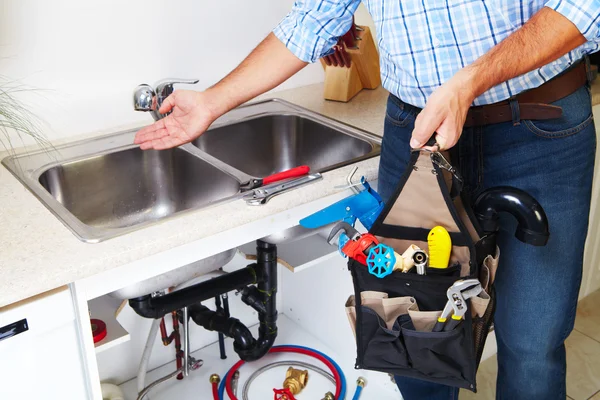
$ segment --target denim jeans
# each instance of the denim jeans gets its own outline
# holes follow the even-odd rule
[[[587,232],[596,144],[589,89],[585,86],[554,104],[563,108],[563,117],[550,120],[520,120],[515,109],[512,122],[466,128],[454,150],[457,154],[467,194],[473,199],[486,188],[503,185],[516,187],[527,191],[541,203],[549,219],[550,239],[545,248],[523,244],[514,237],[516,222],[512,217],[502,216],[498,243],[501,253],[496,280],[497,307],[495,317],[495,330],[498,346],[497,399],[549,400],[566,398],[565,372],[566,368],[564,341],[573,329],[579,287],[581,282],[584,244]],[[379,173],[379,191],[385,202],[391,196],[408,162],[410,152],[409,141],[418,110],[390,95],[388,102]],[[403,377],[396,377],[396,381],[405,400],[442,399],[458,399],[458,389]]]

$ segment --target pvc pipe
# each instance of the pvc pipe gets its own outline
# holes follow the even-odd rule
[[[161,319],[154,319],[152,323],[144,349],[140,363],[138,371],[137,380],[137,391],[138,393],[142,392],[145,387],[145,379],[149,361],[152,353],[154,343],[157,336],[160,324]]]
[[[113,384],[107,383],[101,383],[101,388],[102,396],[103,400],[126,400],[123,393],[119,386]]]

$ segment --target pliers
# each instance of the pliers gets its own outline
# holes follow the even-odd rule
[[[457,280],[447,291],[447,295],[448,301],[436,323],[432,331],[435,332],[450,331],[456,328],[463,318],[467,310],[467,300],[480,294],[483,289],[480,283],[477,279],[467,279],[465,280]],[[452,312],[452,316],[448,322],[448,318]]]
[[[261,179],[255,178],[241,184],[240,189],[242,192],[250,190],[279,181],[286,179],[304,176],[309,173],[310,169],[308,166],[304,165],[293,168],[277,173],[268,176]]]

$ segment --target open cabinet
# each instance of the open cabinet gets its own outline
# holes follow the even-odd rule
[[[279,245],[277,308],[279,314],[277,322],[278,333],[275,345],[297,345],[311,347],[328,355],[342,367],[347,383],[347,399],[352,398],[358,377],[365,377],[368,383],[363,392],[363,399],[371,398],[396,400],[401,398],[396,387],[387,374],[355,370],[355,349],[354,338],[345,313],[344,304],[353,287],[345,259],[340,256],[336,248],[328,245],[322,236],[316,234],[299,240]],[[127,400],[136,399],[138,391],[137,375],[141,357],[152,322],[137,315],[128,305],[106,294],[88,302],[92,318],[104,318],[109,331],[105,339],[95,344],[94,352],[100,381],[118,385]],[[146,398],[155,400],[166,399],[212,399],[209,376],[216,373],[222,377],[239,358],[233,349],[233,339],[225,339],[226,359],[222,359],[217,334],[190,323],[190,355],[203,364],[181,380],[173,378],[152,390]],[[164,347],[158,332],[152,344],[152,353],[144,383],[150,383],[176,370],[174,343]],[[255,379],[249,389],[249,399],[273,398],[273,389],[282,387],[287,367],[282,366],[265,372]],[[242,399],[243,388],[246,381],[255,370],[272,362],[286,360],[306,361],[326,369],[319,361],[303,356],[289,353],[266,356],[241,368],[238,389],[238,398]],[[256,311],[241,302],[239,293],[229,292],[227,296],[231,315],[247,325],[256,338],[258,328]],[[327,391],[335,392],[335,386],[318,374],[309,371],[310,381],[296,399],[322,399]],[[227,271],[238,270],[251,262],[255,241],[239,247],[240,251],[222,270]],[[216,306],[213,298],[202,303],[214,311]],[[172,330],[171,316],[166,316],[167,334]]]

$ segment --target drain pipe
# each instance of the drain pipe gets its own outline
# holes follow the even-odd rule
[[[234,349],[243,361],[253,361],[265,356],[273,345],[277,335],[277,327],[276,323],[278,314],[276,307],[277,279],[277,246],[259,240],[257,243],[257,259],[258,265],[263,269],[263,276],[257,287],[258,291],[257,296],[260,296],[262,305],[264,305],[265,311],[259,311],[259,336],[254,346],[247,348],[243,348],[234,341]]]
[[[535,246],[545,246],[549,238],[548,219],[541,205],[530,195],[522,190],[512,187],[493,187],[480,194],[476,200],[474,206],[474,210],[477,218],[484,232],[488,234],[497,232],[499,228],[499,212],[506,212],[512,215],[518,222],[515,237],[522,242],[528,244]]]
[[[234,339],[234,349],[241,359],[245,361],[254,361],[265,355],[272,346],[277,336],[277,313],[276,304],[277,282],[277,246],[258,240],[257,245],[257,263],[250,265],[245,268],[162,296],[154,297],[148,295],[128,300],[129,304],[138,315],[148,318],[161,318],[166,313],[186,307],[192,320],[206,329],[221,332]],[[254,339],[247,327],[238,320],[208,309],[199,303],[229,291],[245,289],[243,299],[245,303],[250,305],[258,311],[260,324],[258,339]],[[245,287],[256,283],[258,287],[254,290]]]

